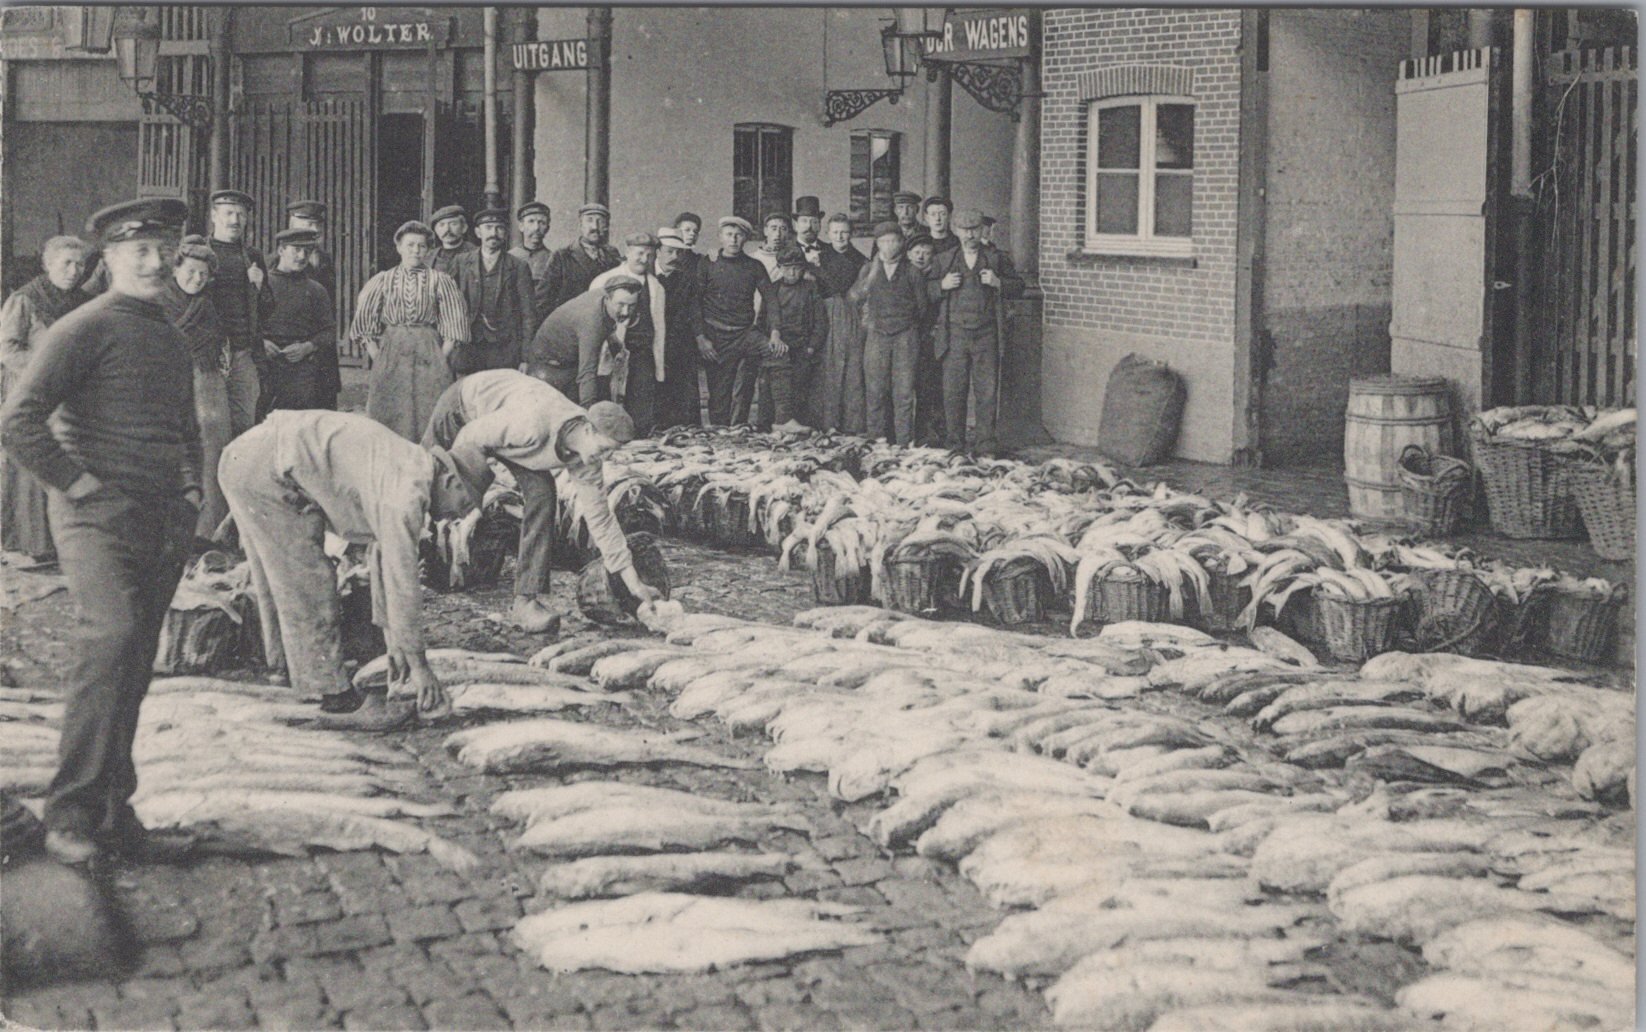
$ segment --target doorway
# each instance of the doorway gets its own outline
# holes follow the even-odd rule
[[[399,263],[394,238],[395,231],[405,222],[422,218],[424,179],[424,115],[414,113],[381,115],[378,122],[376,241],[377,266],[380,271]]]

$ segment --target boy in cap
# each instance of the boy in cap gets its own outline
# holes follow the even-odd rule
[[[953,203],[949,198],[941,196],[933,196],[925,199],[922,208],[933,249],[936,254],[944,253],[959,246],[959,241],[950,228],[951,215],[954,209]]]
[[[666,341],[667,313],[666,289],[653,271],[660,244],[659,238],[643,231],[624,238],[625,256],[623,264],[594,278],[589,289],[600,289],[614,276],[625,276],[639,282],[641,289],[633,319],[615,330],[615,338],[622,346],[619,350],[601,349],[595,369],[596,394],[579,400],[586,405],[598,400],[614,400],[625,408],[633,420],[640,436],[649,436],[655,419],[658,385],[667,375]]]
[[[562,305],[586,292],[595,276],[620,264],[622,257],[608,242],[610,213],[606,206],[598,203],[586,203],[578,211],[580,234],[577,239],[554,253],[549,262],[548,270],[536,288],[536,308],[545,318]]]
[[[211,194],[211,247],[218,259],[218,267],[205,292],[216,310],[227,335],[229,355],[228,382],[232,433],[240,434],[255,423],[259,409],[259,371],[263,363],[259,315],[261,305],[267,298],[267,265],[261,253],[244,242],[255,202],[243,191],[228,189]]]
[[[658,597],[656,591],[637,577],[625,536],[607,499],[603,479],[604,457],[635,436],[635,427],[625,411],[613,402],[598,402],[585,410],[538,378],[510,370],[493,370],[470,375],[449,388],[441,398],[423,441],[426,448],[444,447],[459,455],[476,452],[509,468],[519,486],[523,505],[511,621],[529,633],[558,634],[560,618],[549,605],[551,559],[559,526],[556,476],[563,472],[573,522],[585,524],[609,574],[620,579],[642,601]]]
[[[756,425],[764,429],[794,424],[818,425],[810,402],[813,377],[828,334],[827,316],[817,282],[805,273],[810,268],[801,249],[790,242],[778,256],[778,276],[773,286],[775,327],[779,344],[770,348],[763,359],[760,375],[764,396]]]
[[[250,566],[267,662],[271,669],[285,668],[292,688],[321,696],[322,726],[387,732],[413,721],[413,710],[390,708],[384,691],[357,691],[344,668],[335,573],[323,547],[327,529],[351,543],[366,543],[374,623],[384,630],[393,683],[407,676],[417,695],[417,712],[430,720],[450,712],[450,704],[426,657],[419,580],[419,543],[426,519],[459,519],[479,505],[492,473],[478,450],[425,449],[362,414],[318,411],[280,411],[224,448],[218,474]]]
[[[504,252],[508,234],[508,212],[502,208],[483,210],[475,216],[475,231],[480,241],[479,248],[457,257],[450,273],[464,299],[470,323],[469,341],[453,351],[450,364],[454,377],[487,369],[511,369],[519,367],[524,346],[535,329],[534,284],[529,266],[524,261]]]
[[[885,436],[889,424],[893,443],[913,443],[916,376],[918,362],[920,325],[927,305],[924,278],[903,253],[904,237],[898,224],[887,222],[875,226],[877,255],[869,261],[848,296],[862,306],[866,400],[866,433],[872,438]]]
[[[44,813],[47,852],[65,863],[88,863],[106,849],[140,852],[145,833],[128,803],[137,783],[131,750],[141,704],[148,688],[160,630],[183,567],[201,501],[201,444],[195,417],[191,358],[187,343],[157,302],[172,275],[170,252],[177,244],[188,207],[179,200],[146,198],[101,209],[87,222],[87,235],[101,243],[111,289],[57,320],[40,335],[33,357],[0,414],[7,455],[50,489],[48,518],[62,570],[78,612],[63,683],[65,706],[58,748],[59,766],[49,788]]]
[[[695,339],[700,317],[697,268],[693,260],[701,257],[692,252],[679,228],[663,226],[657,233],[660,245],[655,263],[657,280],[662,285],[666,299],[664,341],[664,366],[666,373],[659,384],[654,428],[700,425],[702,420],[698,378],[699,358]]]
[[[1000,352],[1005,342],[1005,301],[1022,295],[1023,282],[1005,251],[982,244],[983,213],[972,208],[957,212],[953,223],[961,247],[937,256],[927,274],[928,296],[936,308],[933,324],[934,352],[942,368],[944,406],[949,447],[962,452],[966,447],[966,422],[968,395],[974,401],[976,453],[993,456],[998,450],[996,431]]]
[[[259,308],[262,342],[260,417],[275,409],[334,408],[337,395],[326,390],[338,378],[333,307],[325,289],[311,277],[310,257],[319,240],[313,230],[287,229],[276,235],[277,265],[269,274],[267,296]]]
[[[467,239],[469,224],[467,211],[463,206],[454,204],[443,207],[434,212],[429,223],[439,244],[429,263],[433,270],[450,275],[457,258],[476,249],[476,245]]]
[[[719,220],[720,248],[699,264],[700,323],[695,338],[705,368],[708,391],[708,417],[710,426],[746,422],[755,390],[761,357],[773,341],[769,318],[771,278],[763,264],[743,251],[753,229],[747,221],[733,214]]]

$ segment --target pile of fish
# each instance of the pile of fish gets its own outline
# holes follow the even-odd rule
[[[1289,601],[1316,595],[1367,603],[1422,592],[1425,571],[1462,570],[1479,578],[1509,612],[1527,611],[1534,594],[1564,585],[1559,573],[1483,561],[1466,550],[1358,532],[1349,522],[1259,510],[1240,500],[1218,501],[1158,484],[1139,486],[1104,466],[1053,460],[1038,466],[1009,460],[975,461],[942,449],[905,448],[834,435],[756,434],[744,428],[705,428],[630,444],[607,462],[611,491],[627,499],[643,496],[666,530],[738,545],[761,544],[777,552],[781,564],[817,569],[824,551],[836,578],[862,577],[872,601],[887,602],[886,566],[891,560],[943,557],[959,568],[962,593],[945,604],[980,613],[992,578],[1027,564],[1044,573],[1045,604],[1069,608],[1071,634],[1091,618],[1110,619],[1094,602],[1100,582],[1145,581],[1167,594],[1169,620],[1213,630],[1232,622],[1246,628],[1279,622]],[[1234,622],[1217,615],[1212,578],[1232,578],[1241,608]]]
[[[1049,638],[913,618],[866,606],[805,611],[789,629],[712,616],[678,617],[663,643],[630,640],[559,652],[542,661],[605,689],[659,692],[682,720],[712,714],[733,729],[764,732],[769,770],[823,774],[836,799],[870,804],[861,826],[885,848],[954,863],[991,903],[1011,912],[967,954],[971,968],[1040,981],[1059,1026],[1115,1028],[1395,1029],[1442,1018],[1447,1027],[1622,1028],[1633,1011],[1633,826],[1578,793],[1548,762],[1623,740],[1588,724],[1556,741],[1578,709],[1622,713],[1633,700],[1558,671],[1444,656],[1381,656],[1358,675],[1324,671],[1294,642],[1260,627],[1248,648],[1171,624],[1111,624],[1091,640]],[[1426,965],[1389,995],[1339,991],[1328,955],[1344,939],[1418,948]],[[500,726],[454,735],[453,747],[483,765],[537,749],[551,771],[577,761],[561,729]],[[582,894],[612,877],[600,865],[551,875],[555,892]],[[665,830],[629,848],[704,848],[720,841]],[[578,856],[578,826],[549,814],[551,850]],[[559,916],[531,926],[550,966],[553,936],[574,925]],[[652,758],[679,745],[638,735],[626,749]],[[700,820],[684,801],[668,801],[687,829]],[[509,814],[531,820],[527,800],[498,801]],[[718,821],[775,821],[778,815],[731,812]],[[626,869],[623,885],[652,890],[646,874]]]

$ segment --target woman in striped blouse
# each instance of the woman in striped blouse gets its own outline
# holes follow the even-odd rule
[[[371,361],[366,413],[411,441],[420,440],[442,391],[454,381],[448,360],[455,348],[468,341],[469,321],[461,291],[451,277],[427,266],[436,242],[431,228],[413,220],[402,225],[394,234],[401,265],[371,277],[360,293],[350,331],[351,337],[364,346]]]

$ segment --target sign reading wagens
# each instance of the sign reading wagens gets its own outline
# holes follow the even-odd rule
[[[925,56],[934,60],[969,61],[1029,57],[1035,45],[1034,34],[1038,26],[1035,12],[1019,9],[962,10],[951,10],[945,22],[941,37],[925,41]]]
[[[512,46],[513,66],[518,71],[539,71],[582,70],[588,68],[588,40],[584,38],[518,43]]]

